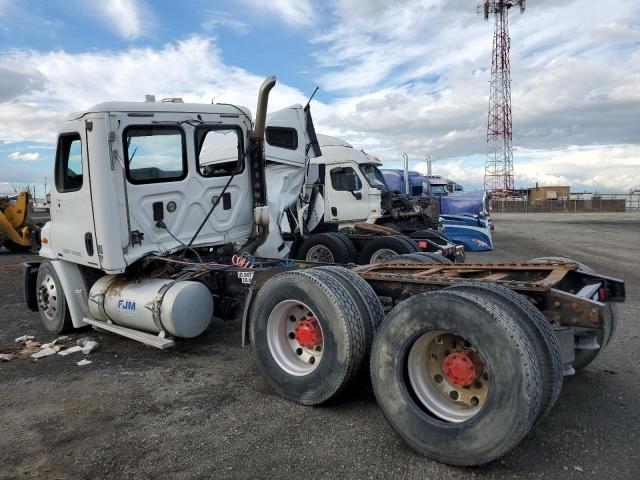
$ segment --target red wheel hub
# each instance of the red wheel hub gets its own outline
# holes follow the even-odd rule
[[[461,352],[453,352],[446,357],[444,362],[443,369],[445,375],[448,382],[457,386],[465,386],[469,385],[477,378],[478,370],[472,358],[467,353]]]
[[[295,329],[295,337],[298,341],[301,347],[310,349],[322,345],[323,338],[319,322],[313,317],[299,321]]]

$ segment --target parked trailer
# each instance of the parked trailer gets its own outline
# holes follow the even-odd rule
[[[253,255],[265,239],[267,226],[264,145],[266,102],[276,79],[269,79],[262,88],[254,127],[247,109],[225,105],[107,103],[70,117],[59,132],[52,192],[52,220],[42,228],[42,261],[25,264],[24,290],[27,306],[38,311],[45,328],[56,335],[89,325],[160,348],[172,347],[178,338],[193,338],[209,327],[213,314],[230,319],[237,311],[242,320],[242,343],[253,345],[259,370],[277,393],[303,405],[318,405],[340,394],[369,364],[375,395],[392,427],[415,449],[433,459],[458,466],[487,463],[513,448],[556,402],[564,375],[588,364],[603,350],[614,333],[616,320],[611,302],[624,301],[624,283],[566,259],[542,258],[531,264],[449,264],[439,255],[422,251],[385,259],[385,263],[350,268],[284,259],[256,259]],[[214,161],[200,164],[203,153],[219,153]]]

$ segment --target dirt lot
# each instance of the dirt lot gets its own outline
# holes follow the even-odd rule
[[[376,405],[369,385],[364,381],[337,402],[318,408],[296,406],[276,396],[257,372],[251,350],[240,348],[239,323],[215,322],[201,339],[180,343],[175,350],[158,351],[115,336],[86,331],[100,342],[99,350],[87,356],[94,363],[80,368],[76,363],[80,355],[47,357],[38,361],[17,359],[0,365],[0,478],[318,478],[640,478],[640,357],[638,353],[640,301],[640,214],[512,215],[496,215],[495,253],[470,255],[476,261],[516,261],[544,255],[566,255],[584,262],[600,271],[627,280],[627,303],[620,307],[621,323],[616,339],[596,362],[577,375],[566,379],[558,405],[517,448],[501,460],[477,469],[451,468],[415,455],[390,429]],[[43,342],[52,338],[41,328],[37,315],[23,307],[20,279],[21,263],[29,256],[11,254],[0,252],[0,347],[14,346],[14,338],[30,333]]]

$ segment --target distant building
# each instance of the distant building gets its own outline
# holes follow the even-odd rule
[[[568,200],[570,196],[570,186],[543,186],[545,187],[536,186],[527,189],[527,198],[529,202],[552,200]]]

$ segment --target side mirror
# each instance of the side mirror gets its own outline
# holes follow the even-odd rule
[[[361,192],[357,192],[351,191],[352,195],[354,196],[356,200],[361,200],[362,198],[362,194]]]

